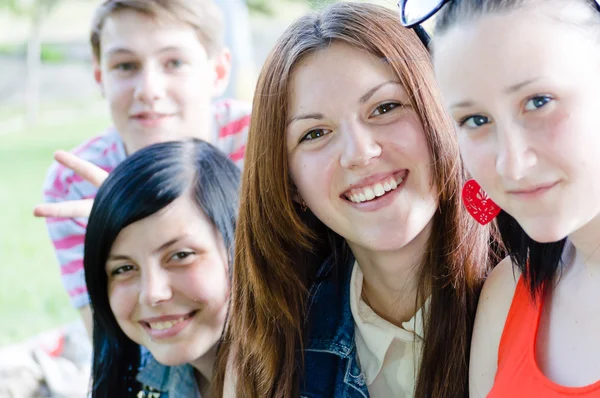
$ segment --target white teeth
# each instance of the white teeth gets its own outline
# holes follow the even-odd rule
[[[351,201],[355,203],[360,203],[372,200],[377,197],[381,197],[387,192],[391,191],[397,188],[403,181],[403,177],[396,177],[390,176],[389,178],[382,182],[377,183],[371,186],[353,190],[353,192],[348,193],[346,197]]]
[[[172,321],[161,322],[149,323],[151,329],[156,330],[164,330],[169,329],[176,325],[184,320],[184,318],[180,318],[180,319]]]

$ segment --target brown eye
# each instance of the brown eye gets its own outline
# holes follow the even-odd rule
[[[111,276],[121,275],[134,269],[135,268],[131,265],[122,265],[124,266],[120,266],[111,271]]]
[[[373,116],[378,116],[389,112],[400,106],[401,106],[401,104],[395,103],[386,103],[381,105],[380,105],[376,108],[372,115]]]
[[[122,72],[130,72],[136,70],[137,66],[135,63],[131,62],[122,62],[124,63],[120,63],[114,66],[114,70],[115,69]]]
[[[322,137],[330,133],[330,131],[329,130],[321,129],[315,129],[310,131],[301,138],[300,142],[314,140]]]
[[[178,260],[183,260],[196,253],[189,251],[182,251],[174,254],[171,258],[171,259]]]

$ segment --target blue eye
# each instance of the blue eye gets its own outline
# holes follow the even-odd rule
[[[525,110],[530,111],[531,111],[542,108],[543,107],[553,100],[551,97],[547,96],[537,96],[528,100],[525,104]]]
[[[331,131],[323,129],[315,129],[310,131],[301,138],[300,142],[314,140],[322,137],[330,133]]]
[[[473,115],[467,117],[460,120],[459,125],[461,127],[465,126],[469,128],[474,129],[478,128],[486,124],[490,124],[490,120],[488,117],[481,115]]]
[[[182,66],[183,65],[183,61],[179,59],[173,59],[167,62],[167,66],[171,68],[178,68]]]

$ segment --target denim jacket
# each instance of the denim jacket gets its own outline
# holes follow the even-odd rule
[[[141,365],[136,378],[143,386],[142,393],[137,395],[137,397],[144,398],[178,398],[183,397],[188,398],[201,398],[196,381],[194,368],[188,364],[176,366],[169,366],[163,365],[156,361],[147,349],[142,347],[141,352]]]
[[[354,262],[354,258],[349,258],[346,264],[334,264],[333,255],[320,267],[317,276],[317,282],[312,286],[308,303],[308,323],[307,338],[304,349],[304,371],[301,378],[300,389],[300,396],[314,398],[368,398],[369,394],[366,384],[365,377],[358,360],[355,341],[355,327],[350,305],[350,282]]]

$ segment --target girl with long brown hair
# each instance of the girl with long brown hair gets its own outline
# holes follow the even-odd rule
[[[281,37],[265,63],[255,93],[241,197],[230,313],[217,363],[217,397],[223,394],[224,379],[234,380],[231,394],[237,397],[403,397],[466,397],[470,338],[479,290],[490,266],[490,227],[477,226],[460,204],[460,190],[465,180],[452,123],[443,110],[428,53],[413,31],[401,27],[394,12],[375,5],[340,3],[298,20]]]

